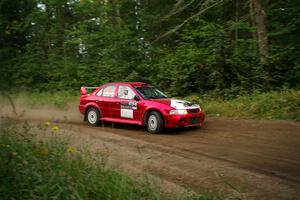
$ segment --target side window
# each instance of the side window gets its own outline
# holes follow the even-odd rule
[[[103,89],[102,89],[98,91],[96,95],[97,96],[102,96],[102,93]]]
[[[116,86],[114,85],[110,85],[112,86],[108,86],[103,89],[102,96],[105,97],[114,97],[115,92],[116,88]]]
[[[121,86],[120,84],[118,91],[118,98],[129,99],[134,99],[135,94],[130,87],[126,86]]]

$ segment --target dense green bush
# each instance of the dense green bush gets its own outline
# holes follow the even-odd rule
[[[227,99],[207,95],[202,97],[202,105],[205,111],[208,116],[214,116],[238,118],[263,119],[279,119],[300,120],[300,91],[296,90],[288,89],[290,90],[275,91],[264,93],[257,92],[250,95],[244,95],[235,97],[237,98]],[[200,101],[201,100],[196,98],[196,101]]]

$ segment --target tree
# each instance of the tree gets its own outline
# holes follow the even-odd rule
[[[268,40],[266,20],[266,13],[263,7],[261,0],[251,0],[249,1],[250,7],[250,15],[254,17],[250,18],[253,20],[253,25],[255,26],[257,34],[259,50],[261,61],[263,63],[265,62],[268,55]]]
[[[16,89],[21,87],[38,90],[77,90],[80,85],[97,85],[110,81],[146,81],[159,86],[169,93],[176,96],[213,90],[222,95],[242,93],[248,93],[254,90],[264,90],[286,86],[295,88],[300,86],[300,35],[300,2],[296,0],[277,1],[247,0],[179,0],[175,1],[169,0],[82,0],[78,1],[70,0],[0,0],[0,73],[6,77],[0,80],[2,90],[9,88]]]

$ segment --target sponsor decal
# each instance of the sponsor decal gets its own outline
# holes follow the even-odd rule
[[[137,102],[131,101],[127,101],[129,102],[121,102],[121,117],[133,119],[133,111],[137,109]]]
[[[137,102],[133,101],[130,101],[126,102],[121,102],[121,109],[129,109],[136,110],[137,108]]]

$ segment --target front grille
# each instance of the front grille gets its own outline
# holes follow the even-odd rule
[[[200,123],[201,117],[191,117],[190,120],[190,124],[196,124]]]
[[[188,109],[188,112],[191,113],[199,113],[200,111],[200,109],[199,108],[196,108],[192,109]]]

